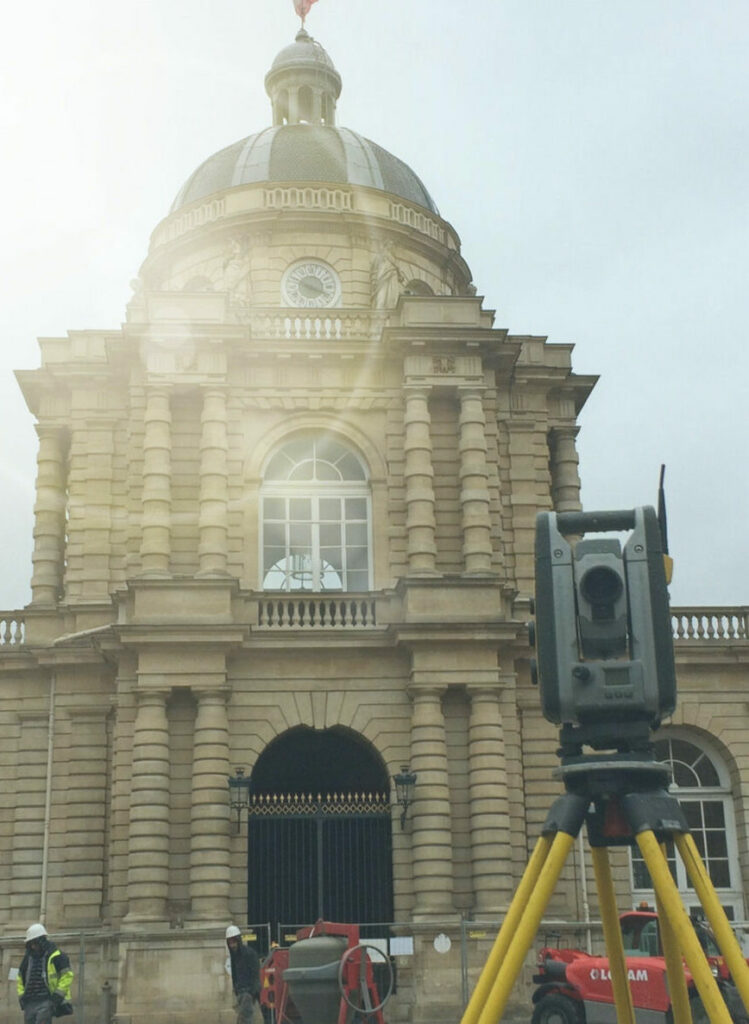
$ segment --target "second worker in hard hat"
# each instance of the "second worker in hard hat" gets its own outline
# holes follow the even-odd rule
[[[70,1001],[70,992],[73,976],[68,956],[51,941],[43,924],[34,922],[26,931],[26,951],[19,968],[17,980],[17,992],[24,1015],[24,1024],[49,1024],[55,1017],[73,1013]]]
[[[260,968],[258,954],[248,945],[243,943],[240,929],[233,924],[226,928],[226,942],[229,953],[229,964],[233,989],[236,998],[237,1024],[252,1024],[263,1019],[258,1011],[260,990]]]

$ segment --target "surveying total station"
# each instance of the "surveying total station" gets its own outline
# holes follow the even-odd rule
[[[560,728],[559,767],[554,771],[566,790],[553,804],[460,1024],[498,1024],[565,863],[584,821],[587,829],[618,1024],[636,1024],[608,851],[609,846],[637,846],[650,873],[655,893],[670,995],[672,1024],[693,1024],[683,962],[687,964],[710,1024],[731,1024],[732,1019],[668,867],[664,842],[672,838],[716,939],[744,1007],[749,1015],[749,970],[676,798],[669,793],[669,768],[655,761],[651,734],[676,707],[676,684],[667,586],[671,570],[665,539],[665,515],[647,506],[628,511],[539,513],[536,523],[536,591],[531,639],[537,653],[531,676],[539,685],[543,715]],[[623,549],[619,539],[595,535],[630,531]]]

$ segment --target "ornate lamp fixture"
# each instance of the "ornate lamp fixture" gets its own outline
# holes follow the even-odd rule
[[[403,765],[400,772],[393,777],[396,787],[396,792],[398,803],[401,808],[400,825],[404,830],[406,821],[408,809],[413,800],[413,793],[417,777],[416,773],[412,772],[408,765]]]
[[[239,834],[241,827],[241,820],[242,812],[249,809],[251,780],[245,776],[244,768],[236,767],[234,777],[228,777],[228,781],[230,804],[230,809],[236,813],[235,834]]]

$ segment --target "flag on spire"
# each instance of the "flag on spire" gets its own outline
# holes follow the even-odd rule
[[[301,19],[303,23],[312,5],[317,0],[294,0],[294,6],[297,14]]]

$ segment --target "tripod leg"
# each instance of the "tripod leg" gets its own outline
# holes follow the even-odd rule
[[[656,906],[658,914],[658,923],[665,961],[669,991],[671,996],[672,1014],[675,1024],[691,1024],[691,1012],[682,958],[677,939],[667,915],[664,911],[658,896],[656,894]],[[665,845],[660,844],[661,852],[666,859]]]
[[[699,899],[709,921],[745,1007],[749,1012],[749,968],[716,893],[692,836],[686,832],[674,835],[675,842]]]
[[[537,882],[552,845],[552,836],[543,834],[539,838],[506,915],[462,1018],[461,1024],[476,1024],[490,991],[495,976],[504,958],[509,945]]]
[[[635,1018],[632,997],[627,977],[627,969],[621,931],[618,918],[615,893],[607,847],[592,847],[592,858],[598,893],[606,949],[609,959],[609,964],[618,1024],[635,1024]]]
[[[637,834],[636,839],[646,865],[649,871],[660,903],[677,938],[678,942],[701,997],[711,1024],[731,1024],[731,1018],[690,921],[657,840],[652,830],[647,829]]]
[[[503,1013],[508,999],[536,933],[547,905],[576,836],[558,830],[535,886],[528,899],[527,904],[519,919],[514,933],[511,937],[504,958],[485,1004],[478,1019],[478,1024],[497,1024]]]

